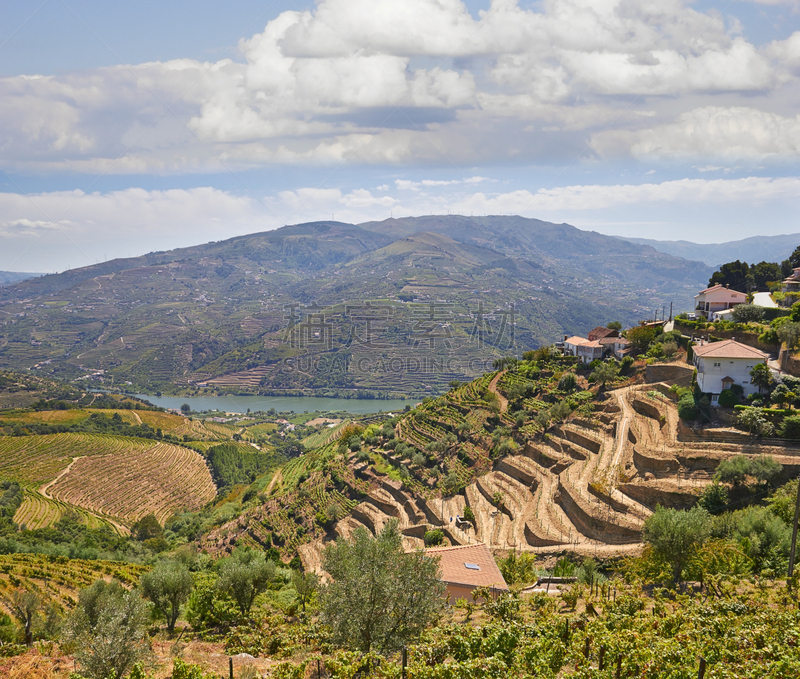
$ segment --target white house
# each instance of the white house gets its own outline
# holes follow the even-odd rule
[[[694,355],[694,364],[697,369],[697,381],[701,392],[711,394],[712,405],[716,405],[718,397],[723,389],[731,388],[735,384],[741,385],[746,396],[759,390],[750,382],[750,371],[758,364],[767,362],[769,354],[731,339],[718,342],[707,343],[692,347]]]
[[[729,309],[737,305],[746,303],[748,295],[718,284],[699,292],[695,297],[695,313],[699,314],[708,319],[711,313]]]
[[[564,352],[569,355],[578,356],[582,362],[588,364],[595,360],[603,358],[605,349],[599,340],[590,341],[589,339],[576,336],[565,338],[564,343]]]
[[[793,273],[783,281],[782,286],[782,292],[796,292],[800,290],[800,267],[793,269]]]

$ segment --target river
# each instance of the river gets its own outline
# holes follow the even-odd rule
[[[216,410],[226,412],[246,413],[248,409],[252,411],[267,411],[273,408],[278,412],[293,411],[297,413],[320,411],[344,411],[354,414],[365,414],[381,412],[398,412],[408,405],[412,406],[420,400],[380,399],[350,399],[315,397],[225,396],[177,397],[160,397],[143,394],[135,394],[137,398],[144,399],[157,406],[174,409],[179,409],[182,404],[188,403],[194,411]]]

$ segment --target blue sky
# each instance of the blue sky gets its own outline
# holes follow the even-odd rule
[[[796,231],[800,190],[800,5],[797,1],[549,0],[543,2],[431,0],[319,0],[315,2],[118,2],[6,0],[0,25],[0,270],[56,271],[108,258],[197,243],[319,218],[353,221],[432,213],[519,214],[618,235],[713,242]]]

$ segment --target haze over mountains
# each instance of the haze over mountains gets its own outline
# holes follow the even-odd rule
[[[197,383],[241,392],[282,393],[289,389],[330,395],[363,390],[376,394],[422,394],[442,390],[450,380],[480,373],[498,356],[521,352],[616,319],[630,325],[674,304],[676,312],[690,307],[694,292],[707,283],[711,267],[675,257],[646,246],[561,224],[514,217],[427,216],[353,225],[335,222],[301,224],[182,249],[117,260],[25,281],[0,290],[0,366],[23,369],[35,366],[44,373],[74,378],[105,370],[103,377],[145,392],[197,390]]]
[[[661,252],[686,259],[703,262],[715,268],[724,263],[739,260],[754,264],[763,261],[779,263],[788,258],[795,248],[800,246],[800,233],[774,236],[755,236],[740,240],[714,244],[703,244],[686,241],[663,241],[640,238],[623,238],[630,242],[650,246]]]

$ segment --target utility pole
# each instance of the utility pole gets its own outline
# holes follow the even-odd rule
[[[800,518],[800,477],[798,480],[798,490],[796,500],[796,504],[793,522],[791,544],[788,571],[788,585],[791,590],[791,579],[793,574],[795,558],[798,527],[798,521]]]

